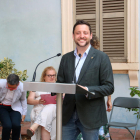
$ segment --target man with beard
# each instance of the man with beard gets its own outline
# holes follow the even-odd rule
[[[64,83],[71,83],[73,81],[89,92],[94,92],[96,95],[90,94],[82,94],[78,93],[74,94],[65,94],[65,97],[63,103],[62,121],[63,125],[62,130],[62,140],[76,140],[77,136],[81,132],[84,140],[98,140],[98,136],[99,128],[107,123],[106,109],[105,106],[104,96],[110,96],[114,91],[114,85],[112,69],[110,61],[108,55],[103,52],[98,50],[91,47],[90,40],[92,39],[92,35],[91,28],[90,24],[82,20],[76,22],[73,28],[73,39],[76,44],[76,49],[73,51],[64,55],[63,56],[60,65],[58,73],[57,82]],[[76,71],[74,70],[77,65]]]

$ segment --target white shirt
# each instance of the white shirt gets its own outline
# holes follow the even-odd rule
[[[80,62],[79,59],[80,59],[80,58],[77,53],[77,48],[75,49],[74,54],[76,58],[75,59],[75,68],[78,62],[79,61],[79,62],[78,66],[77,66],[76,70],[75,74],[76,72],[76,81],[77,83],[81,70],[83,65],[85,61],[91,47],[91,44],[85,52],[84,51],[83,57],[82,55]]]
[[[27,106],[26,95],[26,91],[23,90],[23,83],[21,82],[19,82],[19,84],[16,90],[13,91],[13,96],[11,104],[10,104],[12,109],[21,113],[21,115],[26,115],[27,111]],[[5,97],[7,98],[9,97],[6,97],[7,96],[9,91],[6,87],[7,81],[6,79],[0,79],[0,102],[4,103],[3,102],[5,99]],[[6,102],[8,101],[9,103],[8,99]]]
[[[14,92],[9,90],[8,88],[8,91],[3,101],[2,102],[3,104],[10,105],[12,104],[13,96],[14,96]]]

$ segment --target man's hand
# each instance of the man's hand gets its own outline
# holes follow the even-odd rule
[[[88,91],[88,88],[80,85],[77,85],[84,89]],[[85,94],[85,97],[88,98],[88,94],[89,93]]]
[[[65,94],[64,92],[62,96],[63,98],[64,100]]]
[[[106,111],[110,112],[112,110],[112,106],[111,99],[108,99],[107,102],[107,110]]]
[[[88,88],[80,85],[77,85],[84,89],[88,91]]]
[[[21,119],[22,123],[25,119],[25,115],[22,115],[22,121]]]

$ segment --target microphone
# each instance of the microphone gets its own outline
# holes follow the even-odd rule
[[[50,59],[61,55],[61,53],[58,53],[58,54],[45,60],[40,62],[36,67],[33,75],[32,81],[35,81],[36,75],[36,71],[38,66],[42,63]]]
[[[74,78],[76,73],[76,69],[81,59],[81,54],[79,54],[80,59],[79,60],[75,68],[73,79],[72,83],[74,84]]]
[[[61,55],[61,53],[59,53],[56,56],[60,56]],[[54,57],[56,57],[54,56]]]

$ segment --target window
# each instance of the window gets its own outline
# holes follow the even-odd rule
[[[76,20],[82,19],[85,20],[91,24],[93,34],[99,37],[100,43],[100,50],[105,52],[110,58],[111,62],[127,62],[126,39],[126,32],[125,34],[126,28],[126,5],[126,1],[124,0],[80,0],[76,0]]]
[[[77,19],[84,19],[90,23],[92,27],[93,34],[95,34],[99,37],[100,41],[100,46],[101,46],[100,50],[105,52],[106,53],[107,53],[110,58],[112,64],[113,72],[116,73],[125,73],[129,74],[130,82],[130,86],[138,86],[138,72],[139,68],[138,55],[138,0],[72,0],[64,1],[66,0],[61,0],[62,14],[62,52],[63,54],[73,50],[74,47],[72,39],[72,31],[73,25]]]

